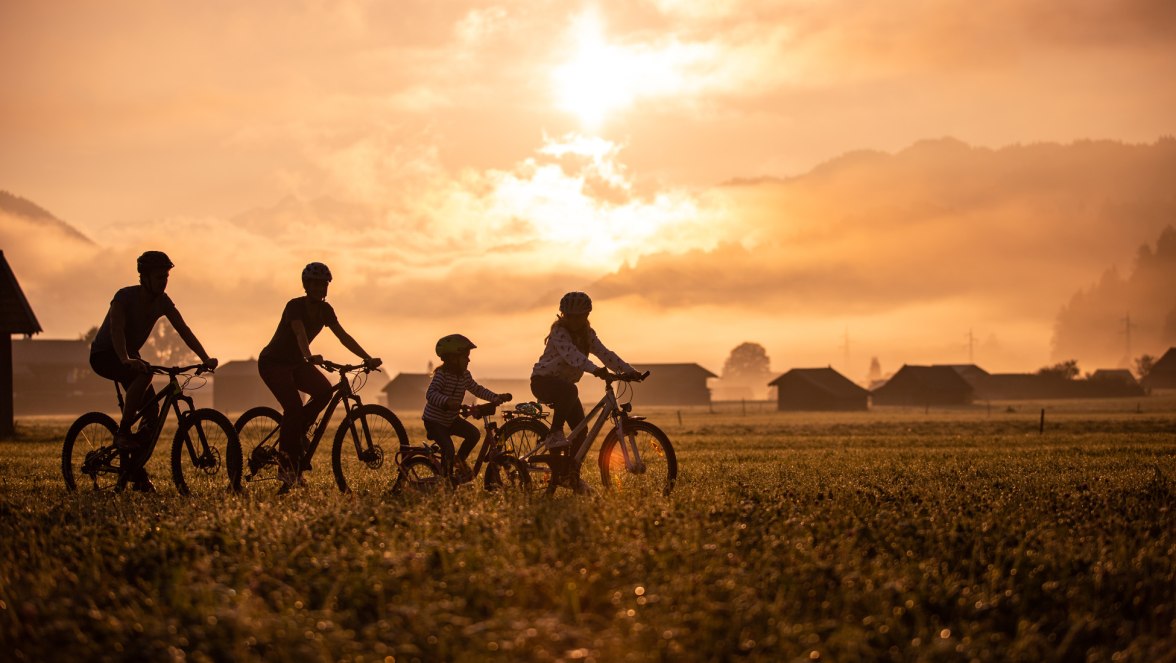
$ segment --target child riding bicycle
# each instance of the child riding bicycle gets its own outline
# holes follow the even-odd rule
[[[556,450],[581,442],[583,434],[570,441],[565,437],[562,426],[565,422],[573,429],[583,420],[585,415],[576,384],[586,371],[601,378],[608,374],[608,368],[623,375],[637,375],[637,371],[602,343],[588,321],[592,306],[591,298],[584,292],[568,292],[560,300],[558,316],[545,340],[545,350],[533,368],[530,388],[538,401],[552,404],[554,412],[551,423],[551,432],[545,441],[549,449]],[[599,367],[588,357],[589,353],[596,355],[607,367]]]
[[[434,349],[443,362],[435,371],[426,393],[426,403],[422,417],[424,422],[427,438],[437,443],[442,450],[444,476],[450,476],[454,457],[453,436],[461,436],[462,443],[457,453],[458,478],[467,479],[470,473],[467,460],[482,433],[476,427],[457,415],[467,392],[492,403],[498,404],[512,400],[513,396],[509,393],[497,394],[482,386],[474,380],[468,368],[471,349],[478,347],[462,334],[450,334],[438,340]]]
[[[312,354],[309,345],[325,327],[330,328],[343,346],[363,359],[368,368],[376,368],[382,363],[380,359],[371,357],[342,327],[332,307],[325,300],[332,277],[329,267],[319,262],[311,262],[302,270],[302,280],[305,296],[292,299],[285,306],[278,326],[270,342],[261,350],[258,360],[258,372],[283,409],[279,433],[279,442],[282,486],[278,493],[283,494],[301,480],[301,473],[311,468],[302,466],[304,436],[308,426],[327,403],[332,385],[314,365],[322,360],[321,356]],[[304,405],[299,392],[309,393],[309,399]]]
[[[130,430],[140,407],[155,396],[151,387],[152,375],[149,364],[141,358],[140,352],[159,318],[166,317],[181,338],[209,369],[214,369],[219,362],[210,357],[184,320],[171,298],[165,293],[170,271],[175,266],[165,252],[145,251],[136,259],[140,285],[124,287],[115,293],[107,313],[91,345],[90,364],[96,375],[115,381],[124,388],[125,395],[121,419],[114,440],[116,446],[126,454],[140,446]],[[145,469],[139,469],[130,479],[134,490],[149,492],[155,490]],[[153,403],[143,417],[145,429],[152,427],[159,413]]]

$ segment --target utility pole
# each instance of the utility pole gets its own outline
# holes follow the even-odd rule
[[[848,330],[848,326],[846,326],[844,332],[844,338],[842,346],[843,354],[843,362],[844,370],[848,373],[850,370],[850,340]]]
[[[1132,358],[1132,348],[1131,337],[1132,329],[1138,326],[1131,322],[1129,311],[1121,321],[1124,323],[1124,328],[1123,332],[1125,336],[1125,356],[1124,361],[1128,367],[1130,366]]]
[[[968,348],[969,364],[975,364],[974,355],[975,338],[971,327],[967,335],[968,343]]]

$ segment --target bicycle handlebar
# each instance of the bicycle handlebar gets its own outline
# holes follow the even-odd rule
[[[361,371],[366,373],[375,372],[383,372],[377,367],[370,367],[365,363],[355,365],[339,364],[325,359],[317,362],[312,362],[312,364],[320,366],[329,372],[347,373]]]
[[[492,416],[496,411],[498,406],[509,401],[492,401],[487,403],[472,406],[463,404],[459,410],[460,416],[467,418],[472,417],[475,419],[481,419],[484,417]]]
[[[649,377],[651,371],[645,371],[645,372],[632,375],[628,375],[615,373],[610,373],[604,376],[605,383],[620,382],[640,382]]]
[[[216,371],[202,363],[199,364],[184,366],[165,366],[149,365],[151,373],[161,375],[167,375],[172,377],[192,371],[195,371],[195,376],[207,372],[211,373]]]

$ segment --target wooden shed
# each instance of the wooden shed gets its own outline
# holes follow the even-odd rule
[[[696,363],[681,363],[677,364],[632,364],[638,372],[650,371],[650,377],[644,382],[634,384],[637,405],[701,405],[710,406],[711,396],[707,380],[718,376]]]
[[[432,378],[429,373],[399,373],[386,384],[382,390],[385,395],[385,404],[391,409],[396,412],[402,420],[418,417],[423,410],[425,403],[425,394]]]
[[[12,335],[19,334],[27,337],[41,332],[42,329],[2,251],[0,251],[0,337],[0,408],[0,438],[12,437],[15,429],[14,422]]]
[[[1144,388],[1149,390],[1166,389],[1176,389],[1176,347],[1171,347],[1164,354],[1154,365],[1151,371],[1141,382]]]
[[[14,390],[14,412],[21,415],[64,414],[78,415],[83,412],[95,410],[112,412],[117,411],[117,396],[112,382],[93,373],[89,363],[89,342],[78,339],[51,339],[47,340],[20,339],[13,341]]]
[[[863,411],[869,408],[869,392],[830,367],[826,368],[796,368],[785,373],[767,384],[777,387],[778,411]]]
[[[256,359],[231,361],[219,366],[213,375],[213,407],[223,413],[234,415],[256,406],[266,405],[281,411],[281,407],[258,373],[258,363]]]
[[[928,406],[933,405],[961,405],[971,403],[975,389],[953,367],[944,365],[936,366],[926,366],[904,365],[892,378],[872,392],[872,401],[874,405]]]

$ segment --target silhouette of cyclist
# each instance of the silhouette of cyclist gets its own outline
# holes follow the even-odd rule
[[[281,493],[287,493],[293,485],[301,481],[301,473],[310,469],[309,462],[303,467],[304,437],[310,424],[329,400],[332,385],[314,365],[322,362],[322,356],[311,354],[310,345],[324,327],[329,328],[346,348],[363,359],[366,366],[376,368],[382,363],[380,359],[371,357],[342,327],[331,305],[325,301],[332,275],[328,267],[320,262],[311,262],[302,270],[302,283],[306,295],[292,299],[286,304],[273,337],[259,354],[258,367],[260,376],[283,408],[279,434]],[[300,393],[307,393],[311,397],[304,405]]]
[[[115,436],[115,444],[122,450],[123,463],[127,460],[126,452],[136,449],[145,441],[130,432],[131,421],[139,408],[154,397],[150,365],[140,357],[140,352],[159,318],[166,316],[180,337],[208,369],[214,369],[219,361],[210,357],[186,323],[172,300],[165,292],[173,262],[162,251],[147,251],[137,258],[139,285],[125,287],[115,293],[107,313],[91,345],[90,364],[96,374],[119,383],[126,392],[121,420]],[[141,468],[131,479],[133,489],[148,492],[155,490],[145,470]],[[150,430],[157,421],[158,409],[153,403],[145,414],[140,431]]]
[[[588,320],[593,305],[590,297],[584,292],[568,292],[560,300],[558,316],[545,340],[545,350],[533,368],[530,388],[538,401],[553,405],[551,432],[546,441],[549,448],[555,450],[565,448],[584,439],[582,434],[569,442],[563,431],[564,422],[574,429],[585,417],[576,384],[586,371],[601,379],[608,374],[608,368],[621,374],[636,375],[635,369],[602,344]],[[598,367],[589,357],[590,353],[595,355],[609,368]]]

